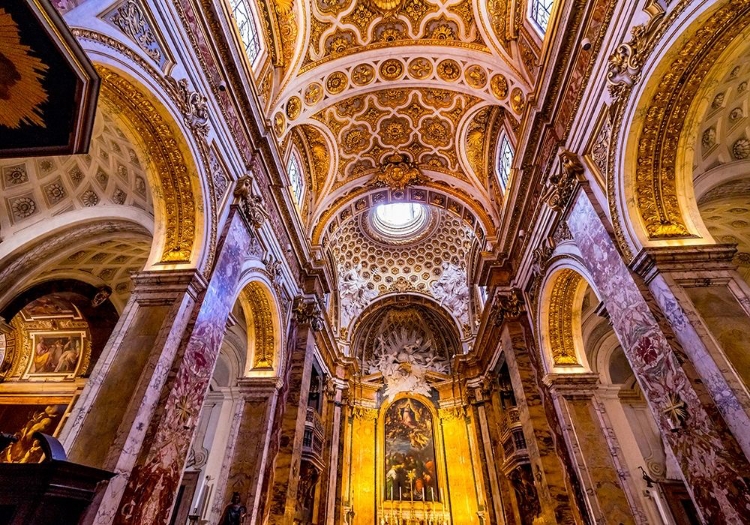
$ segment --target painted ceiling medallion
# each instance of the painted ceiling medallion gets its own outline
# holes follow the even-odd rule
[[[522,113],[525,107],[525,98],[523,93],[521,89],[516,87],[512,90],[511,95],[511,101],[510,99],[512,109],[517,113],[520,114]]]
[[[322,99],[323,95],[323,88],[321,84],[314,82],[309,85],[306,89],[304,93],[304,99],[306,104],[311,106],[316,104]]]
[[[385,186],[395,190],[399,190],[403,191],[407,186],[419,183],[422,179],[422,174],[419,168],[412,162],[402,155],[398,154],[394,154],[386,158],[386,162],[376,173],[372,184],[375,186]]]
[[[471,66],[466,70],[465,74],[465,78],[468,85],[473,88],[477,89],[481,89],[485,87],[487,83],[487,74],[485,70],[480,66],[475,64]]]
[[[301,112],[302,106],[301,100],[296,96],[292,96],[287,103],[287,110],[286,108],[287,117],[291,120],[295,120],[299,116]]]
[[[458,79],[461,75],[461,68],[459,64],[454,60],[450,59],[446,59],[439,63],[437,67],[437,72],[439,77],[444,80],[452,82]]]
[[[334,95],[338,94],[342,92],[347,88],[348,84],[348,80],[345,74],[339,71],[337,71],[328,76],[326,83],[326,87],[329,93]]]
[[[366,64],[359,64],[353,68],[351,77],[352,79],[352,83],[359,86],[363,86],[369,84],[374,80],[375,76],[375,71],[372,65]]]
[[[397,80],[403,75],[404,68],[402,62],[396,59],[389,59],[380,64],[380,73],[383,78],[390,81]]]
[[[507,80],[502,74],[497,74],[492,77],[490,84],[492,92],[495,97],[500,100],[504,100],[508,95],[508,84]]]
[[[282,112],[277,112],[274,117],[273,124],[273,128],[277,135],[280,136],[284,133],[286,126],[286,118]]]

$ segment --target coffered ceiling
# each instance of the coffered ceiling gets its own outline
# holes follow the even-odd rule
[[[305,159],[311,191],[303,208],[303,221],[311,231],[336,202],[344,206],[375,181],[396,155],[419,170],[421,177],[411,185],[443,189],[495,224],[501,194],[492,173],[497,136],[502,125],[512,134],[519,131],[538,71],[539,38],[516,11],[525,10],[525,3],[500,0],[276,0],[276,59],[284,67],[275,69],[276,80],[268,81],[269,70],[260,71],[260,88],[279,143],[285,151],[295,143]],[[491,231],[494,224],[483,224],[485,231]]]

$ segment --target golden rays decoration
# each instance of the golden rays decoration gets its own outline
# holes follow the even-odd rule
[[[0,7],[0,126],[5,126],[17,130],[22,124],[46,127],[40,106],[48,100],[48,95],[41,83],[48,68],[42,60],[32,55],[32,49],[21,43],[19,30],[18,26],[8,12]]]

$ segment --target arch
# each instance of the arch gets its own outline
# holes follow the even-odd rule
[[[587,290],[591,288],[596,295],[596,290],[587,276],[581,269],[578,261],[561,259],[551,266],[543,283],[539,301],[540,337],[540,346],[547,372],[581,373],[591,371],[584,347],[582,327],[582,307]]]
[[[391,408],[404,400],[413,400],[419,403],[428,411],[431,421],[432,445],[437,476],[432,499],[426,490],[427,501],[439,501],[440,487],[446,487],[446,493],[448,482],[445,461],[443,438],[439,429],[440,417],[434,401],[417,393],[403,392],[394,395],[392,399],[384,401],[380,407],[378,418],[378,432],[377,437],[378,449],[376,457],[381,458],[376,466],[376,474],[378,481],[376,493],[379,506],[386,501],[397,501],[398,495],[394,489],[393,495],[386,493],[386,474],[385,463],[388,459],[386,455],[387,450],[386,443],[387,422],[386,416]],[[406,494],[400,495],[406,500]]]
[[[243,286],[238,298],[244,317],[247,330],[247,355],[244,376],[275,375],[278,371],[282,362],[282,347],[280,313],[276,297],[266,283],[256,278]]]
[[[750,28],[750,5],[746,2],[727,2],[698,16],[678,41],[654,60],[655,65],[640,74],[651,77],[627,109],[630,119],[621,140],[622,144],[612,148],[610,155],[621,153],[608,183],[615,196],[610,204],[616,215],[622,209],[627,238],[617,238],[621,244],[628,243],[637,251],[642,246],[652,244],[689,243],[706,243],[712,241],[699,216],[692,182],[694,146],[700,119],[708,104],[707,96],[728,56],[736,55],[746,43]],[[626,111],[624,104],[615,121]],[[642,51],[647,56],[650,49]]]
[[[394,309],[415,309],[425,316],[423,322],[429,324],[433,324],[437,329],[432,330],[433,334],[441,336],[445,352],[444,357],[449,361],[453,356],[450,351],[457,353],[461,351],[460,336],[461,332],[456,320],[445,308],[433,299],[426,296],[409,293],[394,293],[380,297],[367,307],[353,323],[351,345],[353,356],[359,360],[367,359],[366,350],[373,351],[371,343],[377,334],[372,334],[385,314]]]
[[[146,153],[150,169],[146,170],[153,189],[156,221],[155,243],[147,266],[161,268],[175,264],[196,266],[202,257],[204,224],[203,199],[196,163],[187,142],[167,109],[139,87],[138,82],[129,78],[107,65],[96,64],[96,69],[102,80],[101,94],[103,103],[113,105],[129,126],[134,138]]]

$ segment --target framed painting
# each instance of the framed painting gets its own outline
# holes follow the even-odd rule
[[[48,0],[4,0],[0,5],[0,158],[83,153],[88,152],[100,81],[90,61],[61,17]]]
[[[384,421],[385,445],[384,462],[385,500],[398,501],[440,501],[437,476],[432,412],[422,402],[413,398],[403,398],[397,400],[387,408]]]
[[[22,379],[36,380],[51,379],[71,379],[75,377],[79,369],[88,342],[86,331],[82,330],[66,331],[34,332],[29,333],[31,340],[31,355]]]

